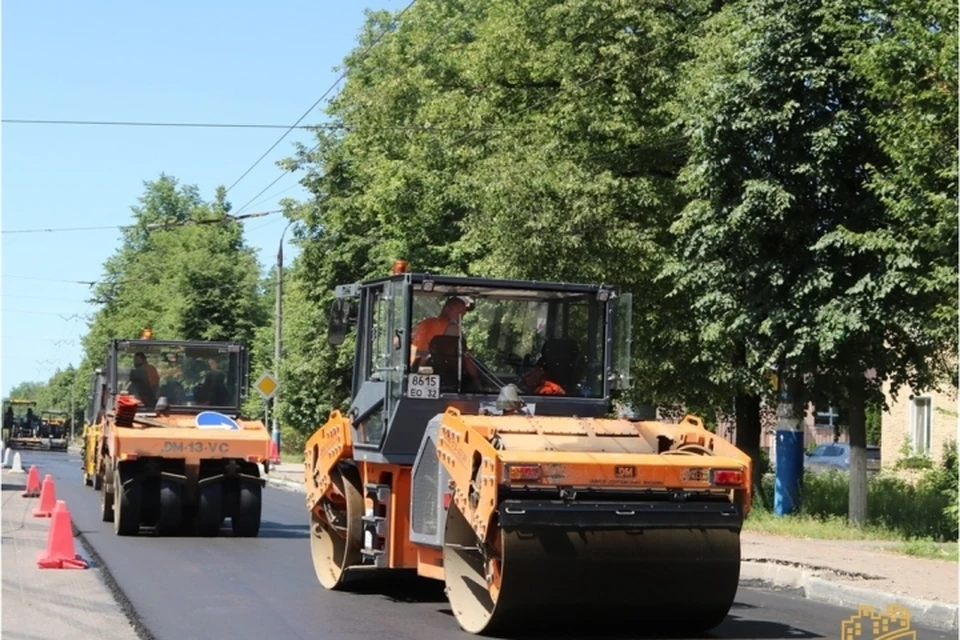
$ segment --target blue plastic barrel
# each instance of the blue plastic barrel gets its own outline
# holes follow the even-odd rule
[[[774,513],[779,516],[790,514],[800,507],[800,494],[803,474],[804,458],[803,430],[777,430],[776,435],[776,459],[774,501]]]

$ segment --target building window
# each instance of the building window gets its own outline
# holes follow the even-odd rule
[[[818,411],[815,413],[814,426],[822,428],[833,428],[839,416],[832,407],[828,407],[827,411]]]
[[[911,401],[911,417],[910,415],[911,439],[913,444],[914,452],[918,454],[925,454],[929,453],[931,446],[932,410],[932,402],[930,396],[914,396]]]

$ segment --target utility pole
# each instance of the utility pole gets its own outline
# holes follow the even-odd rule
[[[281,379],[280,375],[282,351],[282,323],[283,271],[284,267],[283,254],[283,240],[286,232],[295,221],[290,220],[282,232],[278,248],[276,269],[275,316],[274,374],[279,384]],[[277,415],[277,400],[279,396],[279,389],[270,402],[272,406],[272,438],[276,442],[278,455],[280,451],[280,430]]]
[[[75,435],[75,431],[74,426],[76,414],[75,405],[76,381],[76,374],[75,372],[73,383],[71,386],[71,403],[70,426],[70,442],[72,443],[74,439]]]

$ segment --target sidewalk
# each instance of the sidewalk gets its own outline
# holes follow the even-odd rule
[[[2,620],[0,634],[6,640],[36,640],[58,638],[121,640],[134,640],[139,637],[106,585],[88,550],[78,538],[74,538],[75,549],[91,566],[85,570],[40,569],[37,565],[37,555],[45,549],[51,519],[34,517],[31,511],[38,505],[38,498],[22,498],[27,474],[13,474],[3,468],[2,475],[2,570]]]
[[[890,604],[899,604],[908,608],[915,623],[951,630],[958,629],[958,563],[906,556],[883,550],[884,542],[848,540],[838,541],[804,539],[745,531],[742,535],[741,581],[758,581],[775,587],[801,589],[807,598],[855,609],[860,605],[872,604],[880,611]],[[283,463],[272,467],[266,476],[269,485],[304,494],[303,466],[292,463]]]
[[[780,587],[801,589],[807,598],[855,609],[861,605],[873,605],[878,611],[896,603],[908,609],[914,622],[941,629],[958,630],[958,562],[911,557],[883,550],[884,544],[873,541],[803,539],[748,531],[742,533],[742,553],[741,580],[756,580]]]

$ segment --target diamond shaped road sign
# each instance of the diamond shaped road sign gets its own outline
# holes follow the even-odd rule
[[[279,383],[272,373],[268,371],[262,374],[255,383],[254,386],[259,393],[260,393],[264,400],[270,400],[276,393],[279,387]]]

